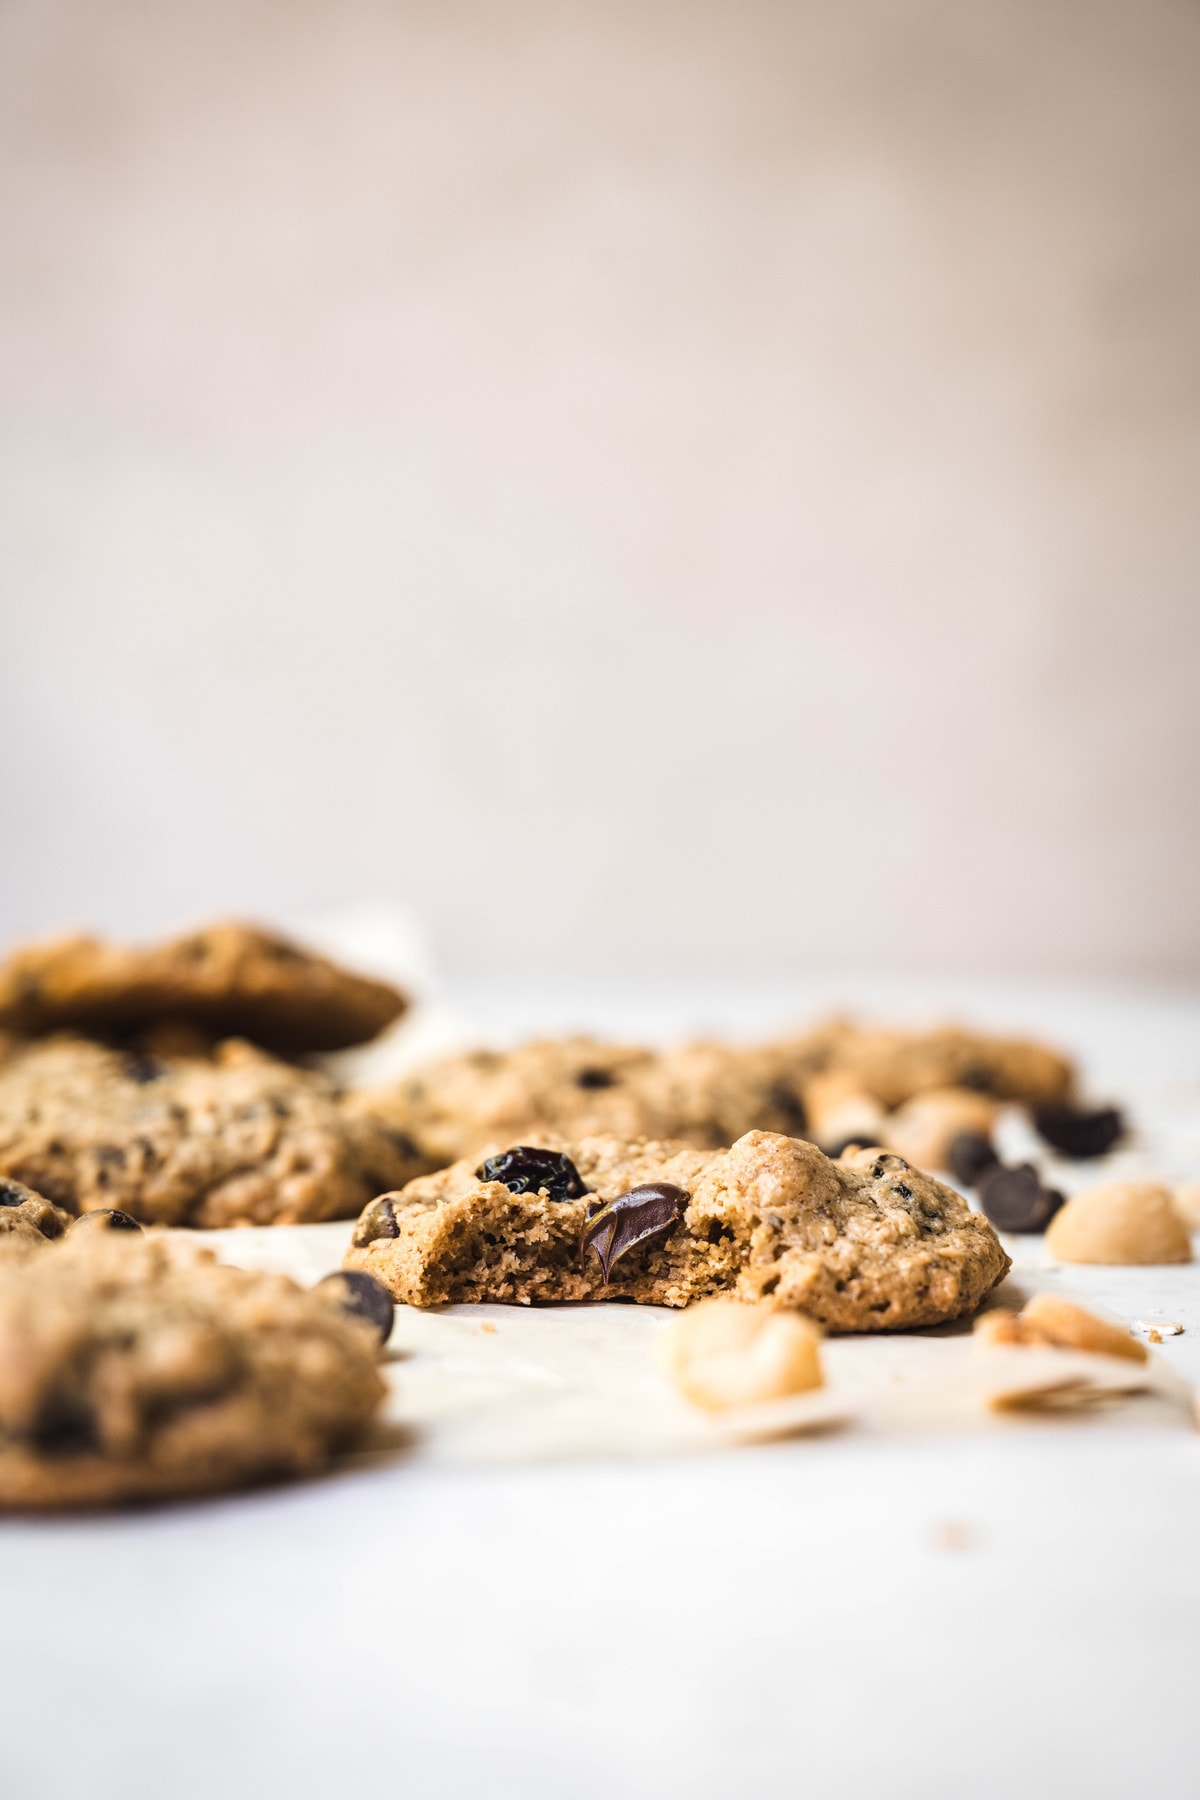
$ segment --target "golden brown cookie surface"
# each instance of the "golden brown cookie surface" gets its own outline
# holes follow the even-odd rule
[[[370,1039],[405,1011],[405,997],[392,987],[344,969],[274,933],[236,922],[221,922],[157,946],[127,947],[89,936],[64,938],[16,949],[0,966],[0,1026],[33,1036],[65,1027],[100,1034],[125,1033],[164,1021],[189,1024],[217,1036],[242,1035],[275,1050],[291,1053],[338,1049]]]
[[[372,1333],[285,1278],[220,1265],[207,1251],[185,1255],[155,1236],[103,1233],[69,1236],[39,1255],[0,1260],[0,1506],[66,1508],[207,1492],[313,1471],[366,1425],[383,1394]]]
[[[355,1215],[371,1196],[410,1177],[424,1166],[401,1135],[363,1109],[349,1110],[327,1077],[277,1060],[235,1039],[219,1047],[213,1058],[158,1059],[116,1051],[80,1038],[61,1036],[39,1041],[0,1067],[0,1174],[15,1178],[73,1213],[114,1206],[143,1221],[208,1227],[303,1222]]]
[[[751,1130],[725,1152],[708,1152],[670,1141],[627,1143],[603,1135],[572,1144],[546,1136],[539,1141],[569,1161],[587,1192],[554,1197],[547,1188],[519,1193],[466,1162],[416,1181],[398,1193],[377,1198],[360,1217],[346,1265],[375,1274],[399,1300],[418,1305],[490,1300],[524,1303],[618,1298],[677,1307],[722,1291],[800,1311],[836,1331],[869,1331],[943,1322],[971,1311],[1006,1272],[1009,1261],[990,1226],[959,1195],[893,1156],[880,1152],[833,1162],[804,1140]],[[631,1196],[622,1225],[630,1247],[617,1255],[605,1282],[601,1256],[590,1242],[600,1205]]]

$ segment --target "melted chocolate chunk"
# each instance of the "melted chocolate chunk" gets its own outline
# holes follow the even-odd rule
[[[475,1170],[476,1178],[482,1182],[498,1182],[516,1194],[535,1193],[543,1189],[551,1200],[564,1201],[581,1197],[588,1191],[573,1162],[565,1154],[529,1146],[515,1146],[507,1151],[487,1159]]]
[[[1124,1134],[1125,1122],[1120,1110],[1112,1106],[1088,1110],[1058,1103],[1036,1106],[1032,1114],[1035,1127],[1045,1142],[1068,1158],[1081,1160],[1100,1157],[1108,1153]]]
[[[19,1184],[4,1178],[0,1178],[0,1206],[9,1207],[18,1207],[31,1198],[31,1191]]]
[[[948,1167],[955,1180],[965,1186],[975,1186],[986,1169],[999,1165],[999,1157],[989,1137],[980,1132],[966,1131],[958,1134],[951,1140],[948,1150]]]
[[[389,1195],[382,1195],[367,1205],[356,1223],[352,1239],[355,1246],[362,1247],[380,1239],[391,1239],[399,1236],[399,1229],[392,1200]]]
[[[671,1230],[681,1219],[690,1199],[688,1191],[669,1183],[653,1183],[635,1188],[593,1211],[589,1206],[589,1217],[580,1240],[581,1263],[585,1262],[588,1248],[595,1250],[600,1262],[604,1283],[608,1284],[612,1267],[618,1259],[638,1244]]]
[[[381,1345],[387,1342],[393,1326],[395,1307],[392,1295],[384,1285],[368,1273],[356,1270],[342,1270],[325,1277],[317,1285],[317,1289],[327,1289],[342,1311],[367,1323],[378,1336]]]
[[[998,1164],[981,1175],[978,1187],[980,1203],[988,1219],[1002,1231],[1020,1233],[1042,1233],[1065,1201],[1062,1194],[1043,1185],[1036,1169],[1030,1163],[1011,1168]]]

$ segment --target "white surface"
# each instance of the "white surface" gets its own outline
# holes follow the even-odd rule
[[[309,1800],[403,1795],[524,1800],[836,1796],[836,1800],[1010,1800],[1015,1792],[1058,1800],[1194,1793],[1200,1746],[1195,1687],[1200,1641],[1200,1438],[1180,1421],[1148,1422],[1135,1403],[1110,1419],[1017,1421],[979,1432],[845,1433],[703,1456],[444,1469],[409,1461],[291,1489],[108,1519],[6,1522],[0,1530],[0,1789],[6,1800]],[[1160,1353],[1194,1375],[1200,1334],[1200,1270],[1025,1270],[1021,1281],[1062,1281],[1140,1318],[1157,1309],[1189,1326]],[[1104,1068],[1124,1045],[1150,1039],[1163,1002],[1093,997],[1077,1011],[1027,995],[1027,1025],[1051,1024]],[[1173,1005],[1174,1045],[1144,1088],[1184,1136],[1195,1097],[1200,1010]],[[720,996],[691,995],[691,1010],[720,1013]]]

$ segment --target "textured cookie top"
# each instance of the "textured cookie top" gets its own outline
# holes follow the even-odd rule
[[[42,1196],[17,1181],[0,1177],[0,1247],[9,1249],[17,1245],[37,1247],[61,1237],[71,1223],[71,1216]]]
[[[1061,1100],[1072,1092],[1076,1075],[1071,1061],[1053,1048],[1031,1040],[1006,1038],[950,1025],[924,1030],[886,1029],[834,1019],[777,1048],[782,1054],[791,1056],[799,1078],[837,1071],[854,1076],[862,1089],[888,1108],[898,1106],[911,1096],[931,1089],[966,1088],[1002,1100],[1036,1103]]]
[[[971,1312],[1010,1266],[991,1226],[956,1193],[893,1155],[868,1151],[835,1163],[804,1140],[754,1130],[720,1153],[669,1142],[626,1143],[602,1136],[572,1144],[545,1136],[538,1141],[569,1156],[588,1193],[556,1201],[548,1192],[514,1193],[499,1180],[482,1180],[470,1161],[415,1181],[399,1193],[376,1198],[355,1227],[348,1265],[372,1272],[402,1301],[424,1306],[464,1300],[541,1301],[624,1299],[678,1306],[717,1291],[800,1310],[836,1331],[865,1331],[937,1323]],[[600,1258],[583,1243],[598,1206],[636,1188],[662,1184],[683,1195],[674,1224],[619,1255],[605,1282]]]
[[[126,1032],[164,1020],[196,1024],[217,1036],[243,1035],[269,1048],[290,1053],[338,1049],[370,1039],[403,1013],[407,999],[393,987],[349,971],[277,935],[239,922],[215,924],[164,944],[142,948],[121,946],[92,936],[68,937],[16,949],[0,967],[0,1026],[31,1035],[66,1027],[101,1033]]]
[[[667,1051],[576,1038],[535,1040],[504,1051],[482,1050],[439,1060],[390,1088],[367,1096],[366,1103],[415,1137],[436,1163],[476,1156],[488,1144],[517,1141],[537,1131],[553,1131],[573,1140],[604,1133],[624,1140],[673,1138],[707,1148],[726,1145],[749,1128],[800,1129],[803,1110],[781,1060],[773,1049],[698,1043]]]
[[[286,1278],[221,1266],[207,1251],[188,1254],[152,1237],[81,1232],[35,1256],[0,1258],[0,1505],[66,1507],[208,1491],[315,1469],[366,1424],[383,1394],[372,1333],[316,1291],[302,1291]]]
[[[219,1047],[213,1058],[159,1059],[112,1050],[84,1039],[64,1036],[42,1039],[0,1066],[0,1173],[20,1181],[72,1212],[115,1206],[146,1222],[205,1226],[304,1222],[354,1215],[372,1195],[408,1179],[423,1166],[404,1137],[363,1109],[350,1113],[327,1077],[283,1063],[235,1039]]]

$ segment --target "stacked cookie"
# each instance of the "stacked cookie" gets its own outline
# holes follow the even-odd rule
[[[210,1252],[142,1231],[142,1224],[212,1226],[316,1220],[352,1214],[377,1192],[423,1167],[407,1140],[364,1107],[349,1108],[331,1080],[293,1059],[364,1040],[403,1012],[404,996],[262,931],[222,924],[149,950],[126,950],[84,937],[18,951],[0,971],[0,1502],[15,1507],[88,1505],[209,1491],[313,1470],[361,1433],[383,1397],[377,1353],[391,1326],[392,1300],[366,1275],[337,1275],[308,1293],[285,1278],[224,1267]]]
[[[0,1173],[25,1184],[73,1214],[115,1205],[143,1222],[207,1227],[313,1221],[352,1215],[373,1195],[429,1166],[402,1132],[361,1104],[350,1107],[327,1076],[292,1059],[309,1052],[337,1048],[369,1038],[404,1012],[405,996],[263,931],[228,923],[146,950],[126,950],[86,937],[20,950],[0,966],[0,1029],[8,1033],[0,1073]]]

